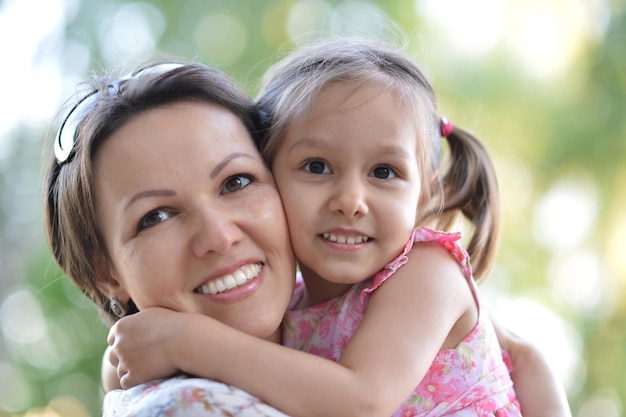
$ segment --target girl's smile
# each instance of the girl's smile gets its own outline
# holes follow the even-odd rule
[[[354,245],[364,244],[372,239],[371,237],[357,233],[349,233],[343,232],[337,231],[339,232],[326,232],[321,234],[322,238],[327,241],[341,244]]]
[[[291,122],[277,149],[273,163],[273,173],[282,198],[290,229],[293,247],[308,285],[311,279],[323,279],[340,284],[353,284],[373,275],[398,254],[414,228],[421,188],[420,177],[417,166],[418,130],[410,111],[399,105],[392,93],[378,85],[365,85],[346,81],[325,86],[305,113]]]

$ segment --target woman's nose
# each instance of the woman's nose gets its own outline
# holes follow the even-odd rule
[[[242,240],[244,234],[238,225],[235,219],[228,213],[217,211],[204,210],[198,217],[198,221],[192,223],[192,227],[197,228],[192,232],[193,237],[192,246],[195,256],[202,257],[209,253],[217,253],[222,254],[227,253],[231,247]]]
[[[366,186],[358,179],[346,178],[337,182],[329,201],[329,210],[334,213],[340,214],[349,218],[362,216],[367,214],[369,210],[366,195]]]

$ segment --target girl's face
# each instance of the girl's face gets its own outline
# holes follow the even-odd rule
[[[282,198],[290,229],[293,248],[306,276],[308,270],[320,277],[338,285],[335,292],[340,293],[345,286],[369,278],[383,267],[401,251],[414,228],[421,187],[417,161],[417,144],[419,132],[410,112],[399,105],[390,91],[378,86],[345,81],[332,83],[323,89],[307,110],[290,124],[277,150],[273,164],[273,173]]]
[[[133,118],[104,142],[95,157],[96,215],[108,252],[110,278],[103,287],[103,292],[124,302],[131,298],[140,310],[157,306],[179,311],[205,314],[233,327],[259,337],[274,336],[292,295],[295,266],[282,206],[272,178],[244,126],[236,116],[221,107],[204,103],[179,103],[165,107],[149,110]]]

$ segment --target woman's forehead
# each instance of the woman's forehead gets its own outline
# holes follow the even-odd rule
[[[179,147],[193,145],[199,145],[209,147],[217,150],[234,146],[254,147],[254,143],[246,127],[240,118],[230,111],[216,104],[201,102],[178,102],[144,111],[136,115],[108,137],[105,143],[115,141],[117,137],[122,137],[121,143],[129,147],[133,146],[149,148],[156,145]]]

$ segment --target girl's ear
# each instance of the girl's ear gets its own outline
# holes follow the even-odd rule
[[[94,259],[96,275],[96,285],[99,291],[110,300],[115,298],[125,305],[130,301],[130,297],[121,281],[117,278],[118,276],[114,266],[113,267],[102,253],[94,255]]]

